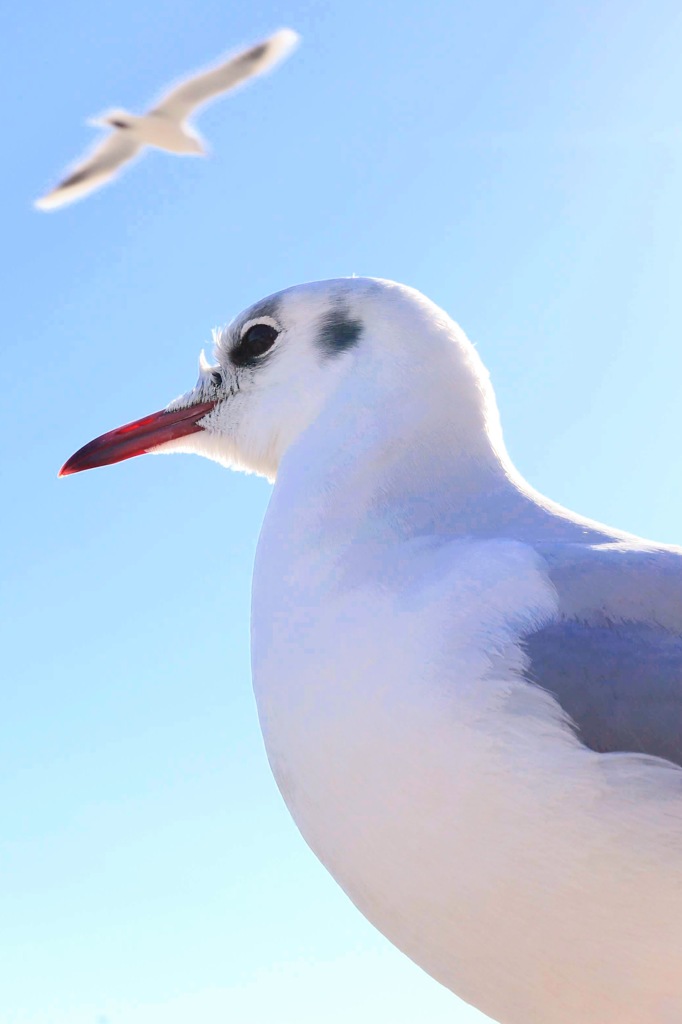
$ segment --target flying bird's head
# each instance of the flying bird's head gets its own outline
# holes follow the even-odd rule
[[[470,448],[497,426],[496,409],[486,372],[468,340],[448,316],[419,292],[392,282],[368,278],[346,278],[295,286],[255,303],[215,334],[214,362],[208,362],[202,351],[197,385],[161,411],[99,437],[69,459],[60,473],[66,475],[150,452],[196,452],[226,465],[274,478],[284,454],[324,416],[334,419],[350,437],[350,449],[372,441],[369,415],[390,426],[389,435],[427,433],[433,443]]]
[[[133,127],[136,120],[135,116],[121,109],[112,109],[98,116],[90,118],[87,123],[94,127],[106,127],[122,129],[128,129]]]

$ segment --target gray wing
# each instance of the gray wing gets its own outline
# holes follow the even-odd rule
[[[248,79],[264,72],[290,52],[298,41],[297,33],[284,28],[260,44],[243,51],[217,66],[183,81],[167,93],[149,112],[182,121],[198,106],[235,87]]]
[[[682,553],[675,549],[635,548],[627,544],[617,543],[598,546],[557,545],[541,550],[559,598],[560,618],[522,639],[527,658],[527,678],[552,694],[574,722],[578,736],[591,749],[602,752],[630,751],[663,757],[682,767]]]
[[[98,188],[114,177],[120,168],[135,157],[141,148],[140,144],[124,131],[113,132],[95,147],[86,158],[72,168],[69,174],[51,191],[34,202],[38,209],[48,210],[59,207],[75,200]]]

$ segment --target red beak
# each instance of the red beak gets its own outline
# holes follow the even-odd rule
[[[214,408],[216,401],[209,401],[170,411],[162,410],[104,434],[84,446],[68,459],[59,472],[60,477],[70,475],[84,470],[115,463],[144,454],[159,445],[203,429],[198,422]]]

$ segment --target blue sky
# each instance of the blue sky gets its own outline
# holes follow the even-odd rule
[[[461,322],[493,374],[510,453],[532,484],[571,508],[657,540],[680,541],[681,183],[682,13],[677,2],[402,2],[226,4],[217,0],[66,2],[59,5],[9,5],[0,36],[12,146],[4,161],[2,428],[3,495],[2,614],[4,678],[0,755],[0,1015],[6,1024],[278,1024],[483,1021],[396,952],[360,917],[300,840],[268,773],[248,678],[248,613],[251,564],[269,485],[190,457],[140,459],[61,481],[55,474],[67,456],[96,434],[161,407],[195,381],[197,355],[212,329],[261,296],[299,281],[356,273],[395,278],[420,288]],[[278,72],[205,111],[199,123],[214,152],[210,162],[151,154],[108,189],[52,215],[38,214],[30,204],[91,141],[83,119],[113,105],[139,110],[168,82],[286,24],[302,33],[302,47]]]

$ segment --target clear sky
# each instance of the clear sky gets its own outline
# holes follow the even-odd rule
[[[248,614],[252,558],[270,486],[194,457],[146,458],[60,481],[55,474],[66,457],[96,434],[163,406],[196,379],[196,358],[212,329],[264,294],[306,280],[356,273],[395,278],[422,289],[462,323],[493,374],[511,456],[535,487],[585,514],[663,541],[681,541],[682,209],[682,15],[678,0],[463,0],[227,3],[222,0],[66,0],[58,4],[5,4],[0,35],[6,150],[3,161],[2,560],[3,675],[0,756],[0,1018],[4,1024],[377,1024],[471,1024],[483,1020],[397,953],[361,918],[300,839],[270,778],[249,681]],[[35,213],[30,204],[91,141],[84,119],[114,105],[139,110],[173,79],[287,24],[302,33],[302,47],[279,71],[206,110],[199,123],[214,152],[207,162],[151,153],[113,186],[53,215]]]

